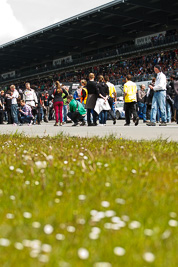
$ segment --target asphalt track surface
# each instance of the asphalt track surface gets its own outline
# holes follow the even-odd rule
[[[174,141],[178,142],[178,124],[174,123],[168,123],[167,126],[159,126],[159,123],[155,126],[146,126],[146,124],[140,121],[138,126],[136,126],[132,123],[128,126],[124,126],[125,120],[117,120],[116,125],[113,125],[112,121],[107,121],[107,125],[102,127],[100,126],[91,127],[85,126],[72,127],[72,123],[68,123],[62,126],[54,127],[54,120],[47,123],[42,122],[41,125],[34,125],[30,126],[26,125],[21,126],[5,125],[0,125],[0,134],[7,134],[22,133],[27,136],[37,137],[48,136],[54,136],[62,134],[71,136],[84,137],[94,137],[92,136],[104,137],[112,135],[118,138],[128,139],[133,140],[153,140],[160,139],[170,141]]]

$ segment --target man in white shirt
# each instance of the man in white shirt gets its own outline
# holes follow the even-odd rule
[[[154,68],[154,70],[157,75],[154,87],[151,85],[149,85],[150,89],[155,91],[154,92],[154,93],[152,101],[152,111],[151,109],[152,114],[151,118],[151,122],[147,123],[148,126],[156,126],[156,117],[158,108],[160,108],[161,114],[161,121],[162,119],[160,126],[164,126],[168,125],[166,123],[166,77],[161,70],[161,67],[158,65],[157,64]]]
[[[12,101],[11,108],[12,116],[13,120],[13,124],[15,127],[18,123],[18,107],[17,100],[19,96],[19,94],[17,90],[15,89],[15,85],[11,85],[10,88],[12,93],[11,96]]]

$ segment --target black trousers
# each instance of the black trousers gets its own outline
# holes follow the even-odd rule
[[[13,120],[11,112],[11,108],[6,108],[8,119],[8,124],[12,124],[13,122]]]
[[[128,102],[130,103],[125,103],[125,113],[126,123],[129,124],[130,124],[130,118],[133,113],[133,121],[135,121],[138,116],[136,110],[136,102]]]
[[[0,110],[0,124],[3,124],[3,117],[4,111],[2,110]]]
[[[81,114],[74,112],[68,112],[67,116],[75,123],[77,123],[79,121],[83,121],[84,119],[84,118]]]

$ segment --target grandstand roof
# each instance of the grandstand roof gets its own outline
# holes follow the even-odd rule
[[[109,3],[52,25],[0,46],[0,72],[3,73],[17,69],[25,66],[27,67],[47,61],[65,56],[69,54],[73,55],[78,53],[91,52],[102,47],[105,47],[117,44],[121,42],[132,40],[138,37],[144,36],[165,30],[178,28],[177,18],[178,10],[178,0],[148,0],[116,0]]]

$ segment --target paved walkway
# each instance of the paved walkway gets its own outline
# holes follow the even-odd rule
[[[65,125],[61,127],[54,127],[54,121],[47,123],[42,123],[42,125],[28,126],[27,125],[21,126],[4,125],[0,125],[0,134],[5,134],[22,133],[28,136],[55,136],[62,133],[70,136],[89,137],[96,136],[103,137],[111,135],[111,134],[119,138],[121,137],[125,139],[140,140],[152,140],[161,138],[165,140],[166,139],[169,141],[178,141],[178,125],[175,123],[171,123],[166,126],[159,126],[159,124],[154,127],[149,127],[141,122],[139,124],[137,127],[132,124],[129,126],[124,126],[124,120],[118,120],[115,126],[112,123],[112,121],[107,121],[107,125],[102,127],[99,126],[95,127],[86,127],[88,126],[80,127],[71,127],[71,123]]]

